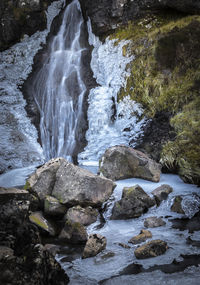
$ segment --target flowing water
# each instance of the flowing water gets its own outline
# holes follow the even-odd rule
[[[62,156],[71,160],[79,140],[81,126],[80,125],[83,115],[83,104],[86,87],[82,79],[81,64],[81,60],[82,54],[85,48],[81,46],[80,42],[81,32],[81,28],[83,24],[83,20],[80,8],[79,0],[75,0],[68,5],[64,13],[62,23],[59,31],[52,41],[49,54],[44,63],[41,69],[38,73],[33,83],[34,87],[34,91],[33,95],[39,109],[41,118],[40,125],[41,140],[46,161],[47,160],[54,157]]]
[[[105,222],[102,226],[101,219],[87,228],[88,233],[97,233],[107,237],[107,245],[106,250],[94,257],[82,260],[80,255],[73,260],[63,253],[57,256],[57,258],[70,277],[70,284],[88,284],[92,285],[99,284],[113,284],[118,285],[123,284],[185,284],[198,284],[198,276],[200,276],[200,272],[199,268],[191,267],[182,273],[165,274],[156,268],[149,273],[147,272],[135,275],[130,273],[130,269],[127,274],[125,269],[133,264],[146,270],[156,265],[162,265],[166,268],[176,259],[177,262],[183,260],[182,255],[200,254],[200,248],[187,244],[186,241],[189,235],[192,239],[200,241],[200,234],[199,230],[191,234],[187,230],[181,231],[172,227],[171,219],[184,217],[183,215],[175,213],[170,210],[174,197],[178,195],[182,195],[187,203],[186,217],[193,217],[200,207],[199,190],[195,185],[185,184],[177,175],[172,175],[162,174],[160,182],[158,183],[151,182],[140,179],[128,179],[121,181],[117,181],[117,186],[113,194],[107,203],[107,209],[104,213]],[[162,202],[160,206],[151,208],[147,213],[136,219],[124,220],[109,220],[112,208],[115,201],[121,199],[121,196],[123,187],[129,187],[138,184],[150,195],[154,189],[163,184],[168,184],[172,186],[174,191],[169,196],[167,200]],[[165,254],[157,257],[138,261],[134,255],[134,250],[138,245],[128,244],[129,239],[138,234],[144,227],[144,219],[151,216],[161,216],[166,223],[165,226],[150,229],[153,236],[150,240],[159,239],[166,241],[169,247]],[[130,250],[122,247],[118,243],[124,243],[130,246]],[[92,166],[87,167],[93,171]]]

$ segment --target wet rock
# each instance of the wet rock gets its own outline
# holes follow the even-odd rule
[[[122,199],[119,201],[115,202],[112,212],[111,220],[112,219],[114,220],[119,219],[127,219],[140,217],[143,213],[147,212],[149,208],[155,205],[155,201],[149,196],[145,193],[145,191],[138,185],[134,185],[136,186],[130,187],[131,188],[125,187],[123,190]]]
[[[157,217],[153,216],[153,217],[146,218],[144,222],[144,226],[147,228],[151,228],[158,227],[165,225],[166,223],[167,222],[163,221],[161,217]]]
[[[173,203],[171,207],[171,211],[181,214],[185,214],[184,210],[182,208],[182,204],[181,204],[183,199],[182,198],[181,196],[176,196],[174,199]]]
[[[83,252],[82,258],[84,259],[85,258],[96,256],[97,254],[106,248],[106,239],[105,237],[98,234],[90,234],[89,237]]]
[[[146,244],[139,247],[134,251],[136,258],[140,259],[144,259],[154,257],[161,255],[165,253],[168,247],[166,242],[161,240],[152,240]]]
[[[79,223],[75,222],[76,223],[69,222],[71,221],[66,221],[65,225],[61,232],[59,236],[59,239],[67,242],[72,243],[78,244],[85,243],[87,240],[87,236],[88,238],[87,232],[83,225]]]
[[[186,218],[186,217],[179,219],[171,219],[168,221],[172,222],[172,228],[179,229],[181,231],[187,230],[190,232],[188,233],[193,233],[195,231],[199,231],[200,229],[200,212],[198,212],[191,218]]]
[[[67,208],[66,206],[61,204],[57,199],[51,196],[46,196],[45,200],[44,201],[44,213],[51,216],[65,216],[63,215],[67,212]]]
[[[168,195],[173,191],[173,188],[170,186],[166,184],[164,184],[160,186],[151,192],[153,195],[155,199],[157,205],[159,206],[162,201],[167,199]]]
[[[97,220],[98,212],[97,210],[89,206],[90,207],[83,208],[80,206],[74,206],[68,210],[66,215],[65,218],[71,222],[75,223],[76,222],[77,222],[85,226],[87,226],[93,223]]]
[[[56,174],[56,180],[55,185],[53,189],[52,195],[56,197],[62,204],[76,205],[79,204],[83,206],[99,206],[109,198],[113,191],[116,186],[111,180],[101,177],[90,172],[86,170],[72,164],[65,160],[61,164]]]
[[[160,179],[161,167],[159,164],[152,160],[145,154],[130,147],[122,146],[114,146],[106,150],[100,161],[100,174],[110,179],[115,180],[130,178],[132,177],[146,179],[157,183]]]
[[[101,259],[106,259],[111,258],[115,256],[115,253],[111,251],[110,251],[106,252],[106,253],[101,255]]]
[[[38,226],[39,229],[41,229],[46,232],[52,236],[55,236],[57,232],[56,233],[56,229],[54,225],[48,220],[44,217],[42,212],[34,212],[36,213],[32,213],[29,217],[30,222],[31,222]]]
[[[129,240],[129,243],[136,244],[138,244],[143,242],[150,238],[152,238],[152,233],[150,231],[146,230],[141,230],[140,234],[136,236],[135,236]]]
[[[131,247],[129,245],[122,243],[118,243],[118,245],[126,249],[130,249]]]
[[[29,177],[26,183],[26,187],[34,192],[38,195],[41,200],[45,200],[46,195],[51,195],[56,179],[56,174],[62,162],[65,161],[63,158],[55,158],[57,159],[52,159],[36,170],[36,172]]]

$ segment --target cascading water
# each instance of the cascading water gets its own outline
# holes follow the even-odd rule
[[[86,91],[86,87],[82,78],[81,60],[82,54],[85,48],[80,45],[81,27],[83,24],[83,20],[81,12],[80,5],[78,0],[75,0],[68,5],[64,13],[62,23],[58,34],[53,38],[50,49],[50,53],[36,77],[34,82],[33,95],[39,109],[41,118],[40,125],[40,132],[42,145],[46,160],[55,157],[61,156],[71,160],[75,154],[75,150],[80,140],[81,128],[80,122],[81,122],[83,115],[83,108],[84,96]]]

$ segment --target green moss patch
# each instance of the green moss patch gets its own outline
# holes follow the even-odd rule
[[[163,147],[161,157],[161,163],[170,169],[178,169],[179,174],[187,181],[194,182],[200,185],[200,149],[199,145],[200,137],[200,117],[199,113],[200,101],[199,97],[200,89],[200,16],[183,16],[179,14],[172,14],[167,16],[150,16],[141,21],[134,22],[123,28],[116,31],[112,38],[125,39],[130,39],[130,44],[124,48],[123,53],[130,53],[135,55],[134,59],[128,67],[131,74],[127,80],[127,85],[119,91],[118,98],[119,101],[128,95],[135,101],[142,104],[145,111],[145,115],[149,118],[154,118],[155,114],[162,111],[170,112],[172,117],[170,122],[177,134],[175,140],[167,142]]]

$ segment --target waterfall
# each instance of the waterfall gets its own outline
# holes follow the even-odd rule
[[[50,52],[45,61],[42,67],[37,74],[33,84],[34,97],[40,112],[40,135],[43,149],[46,160],[55,157],[61,156],[71,160],[75,154],[77,146],[81,139],[82,132],[80,123],[83,116],[83,108],[84,96],[86,91],[86,87],[82,78],[82,72],[81,63],[82,55],[85,49],[81,44],[81,30],[83,22],[79,1],[73,0],[67,7],[64,13],[62,23],[59,32],[52,40],[50,48]]]

